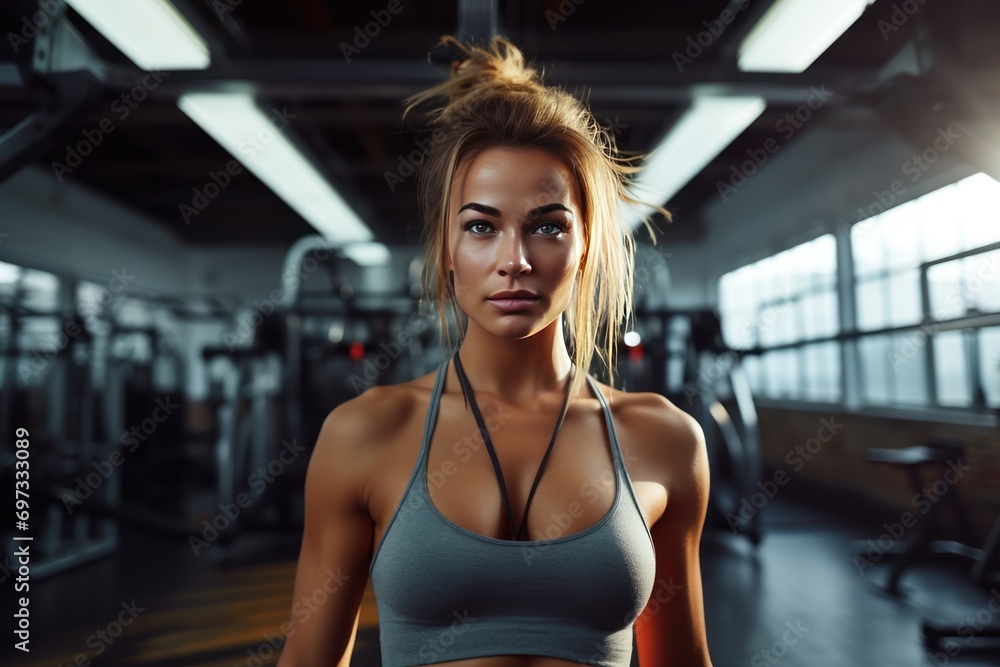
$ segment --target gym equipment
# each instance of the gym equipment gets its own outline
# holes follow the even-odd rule
[[[289,462],[281,454],[285,442],[281,432],[280,399],[284,385],[283,353],[284,347],[284,327],[280,312],[261,318],[248,345],[243,347],[219,346],[206,347],[201,351],[208,370],[211,401],[217,413],[217,437],[215,447],[216,493],[217,505],[222,506],[242,500],[240,514],[220,536],[220,544],[225,548],[216,552],[224,561],[227,549],[241,533],[253,530],[294,531],[301,527],[303,517],[289,501],[289,494],[275,491],[287,485],[286,476],[304,479],[304,462],[298,457]],[[235,319],[246,322],[244,315],[251,310],[247,308]],[[275,473],[276,461],[280,463],[281,472]]]
[[[762,539],[761,509],[751,504],[752,511],[746,510],[763,475],[757,415],[748,379],[742,364],[742,352],[729,348],[723,341],[721,323],[718,312],[708,309],[645,308],[636,312],[637,331],[648,344],[642,347],[643,355],[648,351],[649,364],[646,382],[650,390],[661,392],[676,405],[695,417],[704,431],[712,475],[710,507],[717,522],[726,525],[734,532],[747,535],[755,546]],[[625,376],[627,386],[631,378]]]
[[[946,493],[928,504],[926,513],[908,533],[905,541],[896,540],[885,553],[896,557],[885,590],[892,594],[899,594],[899,582],[905,570],[930,552],[947,553],[972,559],[979,564],[974,573],[979,583],[983,583],[985,564],[995,555],[996,545],[992,557],[985,554],[983,550],[972,547],[973,530],[958,487],[951,484]],[[946,481],[950,464],[963,458],[964,442],[955,438],[931,437],[923,445],[892,449],[869,448],[866,453],[866,461],[904,469],[907,474],[914,497],[925,497],[925,491],[928,487],[923,478],[923,471],[932,470],[932,480]],[[944,525],[940,518],[947,507],[951,509],[953,520],[949,525],[956,527],[963,541],[932,539]]]
[[[177,338],[180,323],[228,320],[233,315],[222,297],[140,295],[131,293],[119,295],[104,305],[91,324],[102,332],[102,407],[100,424],[118,463],[107,479],[116,486],[115,496],[91,496],[74,511],[110,522],[125,521],[139,527],[183,539],[198,532],[189,508],[183,506],[199,483],[212,485],[212,460],[196,447],[199,442],[214,442],[214,433],[190,433],[185,426],[186,361]],[[66,480],[54,480],[44,490],[53,501],[73,493]],[[107,469],[112,466],[106,460],[95,462]]]
[[[975,638],[986,639],[1000,639],[1000,623],[994,622],[979,629],[970,637],[968,626],[958,622],[946,623],[935,623],[925,620],[922,624],[921,633],[924,644],[930,650],[936,650],[944,638],[956,638],[960,636],[968,643]],[[973,554],[974,562],[972,573],[973,580],[985,589],[997,580],[996,573],[1000,568],[1000,514],[998,514],[982,549]],[[993,587],[989,592],[994,593],[997,589]]]
[[[165,482],[169,476],[165,469],[176,462],[187,463],[182,454],[184,428],[183,424],[184,360],[179,349],[154,326],[129,326],[112,323],[106,387],[109,398],[108,422],[122,447],[127,449],[127,465],[123,466],[123,500],[127,501],[139,497],[145,498],[151,506],[161,507],[171,490]],[[151,499],[159,489],[162,495]]]
[[[389,292],[363,292],[353,289],[346,276],[355,266],[344,257],[344,250],[318,235],[302,237],[290,250],[284,265],[284,299],[282,305],[286,318],[286,358],[287,383],[285,401],[287,432],[300,435],[306,443],[313,443],[327,414],[340,403],[355,397],[374,384],[387,384],[410,379],[428,372],[433,366],[427,358],[435,333],[434,322],[419,315],[415,299],[419,296],[420,260],[411,261],[400,279],[399,287]],[[310,290],[305,290],[306,281],[300,277],[314,273],[321,266],[327,280],[308,278]]]
[[[3,303],[5,338],[3,345],[3,427],[8,434],[21,426],[29,432],[32,503],[29,524],[32,533],[41,538],[33,543],[32,574],[37,578],[47,577],[114,552],[118,545],[117,527],[109,520],[92,521],[88,513],[77,510],[89,500],[114,504],[119,501],[119,480],[113,475],[104,475],[113,445],[94,417],[100,413],[102,399],[95,382],[101,360],[96,353],[95,334],[71,308],[40,310],[24,306],[20,293]],[[15,453],[11,439],[0,453],[4,477],[14,478]],[[52,347],[37,347],[36,331],[54,329],[39,324],[47,321],[54,323],[57,333]],[[5,539],[7,557],[13,562],[14,539]],[[4,524],[5,538],[14,525],[12,520]],[[52,488],[61,488],[63,493],[53,493]]]
[[[131,292],[117,296],[107,305],[102,314],[107,320],[106,372],[104,382],[106,400],[105,421],[111,438],[121,450],[122,495],[119,504],[93,504],[95,512],[129,521],[140,526],[176,536],[192,533],[188,509],[179,505],[190,495],[189,490],[201,483],[211,483],[211,460],[198,445],[207,442],[203,434],[189,432],[186,427],[187,362],[179,339],[187,324],[225,320],[233,315],[222,297],[168,296]]]

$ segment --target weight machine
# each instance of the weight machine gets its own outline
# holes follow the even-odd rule
[[[715,311],[707,309],[644,308],[636,311],[637,332],[645,343],[641,355],[633,355],[632,362],[626,362],[624,376],[626,389],[661,392],[676,405],[697,419],[705,435],[711,470],[710,506],[714,519],[734,532],[747,535],[756,546],[761,540],[760,511],[748,517],[741,516],[741,504],[759,490],[756,485],[763,475],[757,413],[740,351],[729,348],[723,341],[720,317]],[[637,387],[630,386],[632,378],[641,378]],[[634,347],[630,346],[625,355],[630,355]]]

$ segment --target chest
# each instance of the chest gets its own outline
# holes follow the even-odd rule
[[[546,452],[555,427],[556,410],[515,410],[484,401],[479,407],[497,460],[495,464],[477,423],[459,396],[442,396],[425,455],[425,466],[417,468],[427,424],[427,406],[419,404],[391,441],[384,444],[369,478],[368,506],[375,525],[373,550],[379,545],[409,484],[419,487],[424,478],[432,507],[442,520],[460,530],[494,539],[511,539],[511,522],[522,529],[522,539],[549,540],[585,531],[607,516],[620,493],[622,503],[637,504],[647,528],[651,528],[666,509],[666,494],[639,443],[630,441],[627,424],[611,423],[620,444],[617,457],[603,410],[597,401],[581,401],[571,406],[546,459]],[[505,501],[496,467],[500,469],[509,505]],[[619,469],[627,473],[631,488],[618,473]]]

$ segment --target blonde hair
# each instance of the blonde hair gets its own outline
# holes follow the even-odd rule
[[[463,332],[466,325],[447,268],[448,209],[454,173],[463,159],[485,149],[495,147],[545,149],[564,162],[574,176],[581,201],[585,251],[576,280],[575,294],[565,312],[570,354],[579,371],[570,390],[575,396],[589,371],[595,352],[607,368],[611,386],[620,331],[631,315],[635,243],[631,233],[620,220],[619,204],[647,206],[672,219],[667,210],[631,197],[627,175],[638,173],[642,168],[628,164],[646,156],[620,157],[614,138],[579,100],[560,88],[545,86],[535,68],[526,66],[521,52],[508,40],[495,35],[487,48],[464,45],[449,34],[442,37],[437,47],[453,47],[459,59],[452,61],[450,79],[406,99],[403,118],[416,106],[437,96],[447,97],[447,103],[430,111],[432,137],[418,174],[419,203],[424,217],[423,239],[426,255],[422,276],[423,290],[422,307],[428,298],[436,306],[446,347],[451,355],[461,342],[452,345],[452,330]],[[654,229],[647,215],[641,217],[655,245]]]

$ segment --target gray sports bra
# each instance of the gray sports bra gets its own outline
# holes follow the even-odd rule
[[[616,469],[616,494],[610,511],[597,523],[581,531],[544,540],[501,540],[469,531],[446,518],[430,500],[427,482],[428,452],[449,360],[439,366],[427,416],[422,445],[415,469],[371,562],[370,573],[377,604],[383,667],[408,667],[475,657],[501,655],[541,655],[605,667],[630,667],[633,644],[633,624],[648,602],[655,580],[655,550],[625,466],[609,407],[591,376],[586,380],[602,406]],[[626,488],[631,501],[621,502]]]

